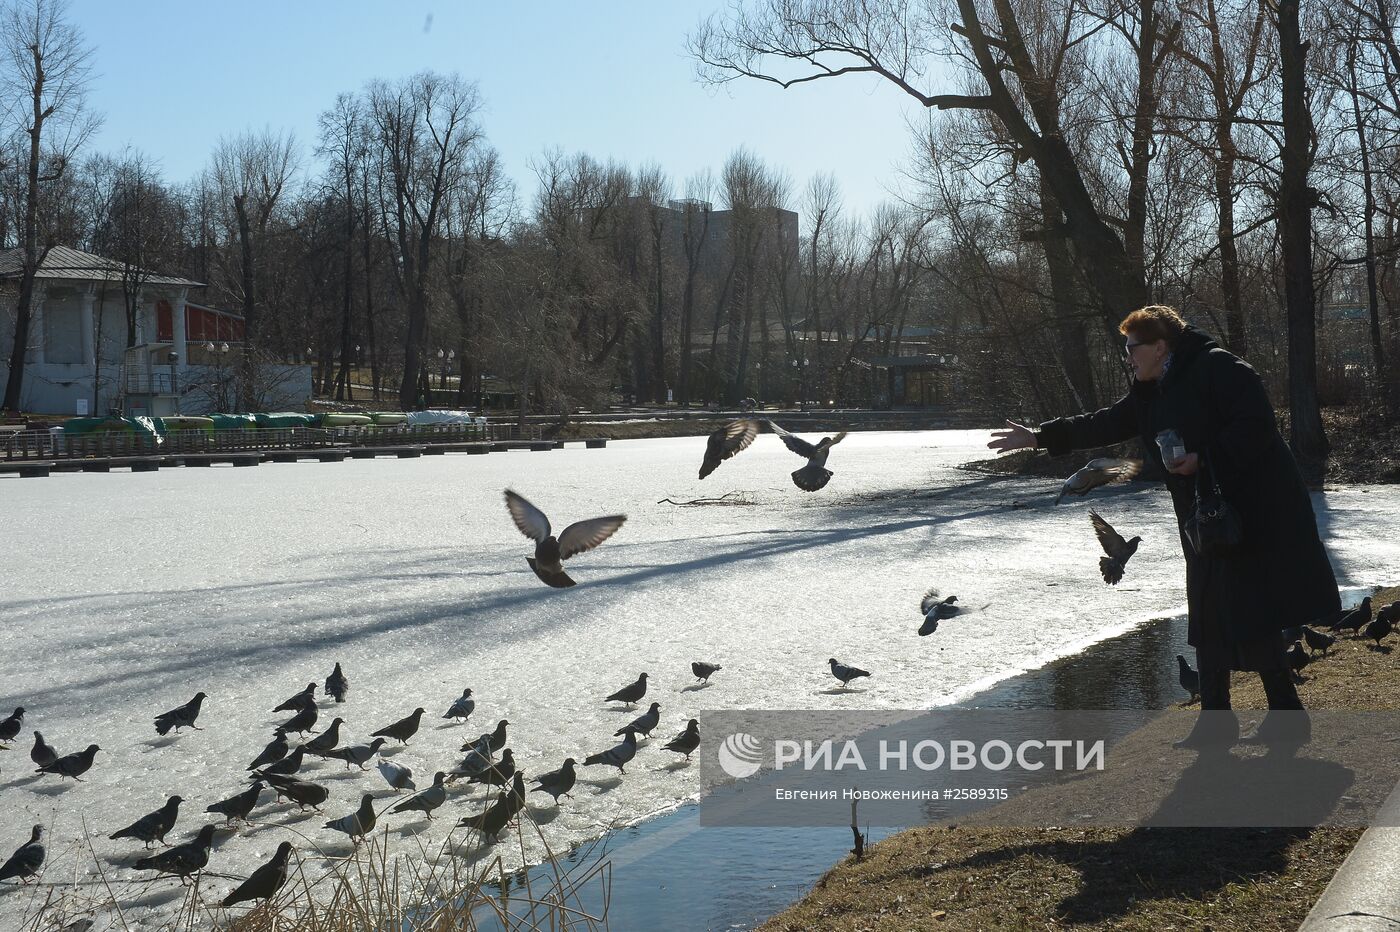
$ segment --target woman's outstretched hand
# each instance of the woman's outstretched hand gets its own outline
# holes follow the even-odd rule
[[[1186,454],[1181,458],[1166,466],[1168,472],[1176,475],[1189,476],[1194,475],[1197,471],[1199,467],[1199,457],[1197,453],[1192,452]]]
[[[995,450],[999,454],[1027,448],[1035,448],[1037,444],[1034,432],[1030,428],[1007,419],[1006,423],[1007,427],[1003,429],[997,429],[992,432],[992,440],[987,444],[988,448]]]

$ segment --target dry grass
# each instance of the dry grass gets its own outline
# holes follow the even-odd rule
[[[804,899],[761,927],[768,932],[820,930],[1039,930],[1061,928],[1147,932],[1171,930],[1240,930],[1270,932],[1296,929],[1360,835],[1361,829],[1011,828],[961,826],[914,828],[871,845],[863,862],[848,861],[830,870]],[[1375,651],[1365,639],[1340,641],[1328,658],[1308,667],[1300,692],[1309,708],[1347,710],[1400,709],[1400,649]],[[1234,706],[1241,710],[1266,707],[1257,676],[1241,672],[1232,683]],[[1105,787],[1074,783],[1054,791],[1091,798]],[[1389,588],[1374,596],[1378,606],[1400,599],[1400,588]],[[1161,736],[1142,736],[1162,748]]]

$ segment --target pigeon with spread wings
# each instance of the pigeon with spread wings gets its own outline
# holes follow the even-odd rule
[[[1142,471],[1142,460],[1108,457],[1091,459],[1087,464],[1065,480],[1055,500],[1055,505],[1059,504],[1065,495],[1084,495],[1093,489],[1103,485],[1124,483],[1134,478]]]
[[[623,525],[626,515],[613,515],[576,522],[567,526],[557,538],[551,533],[551,525],[545,514],[517,493],[509,489],[504,492],[508,509],[515,524],[522,534],[536,542],[535,555],[527,560],[531,568],[541,580],[551,587],[562,588],[574,586],[575,582],[563,569],[561,561],[592,549],[604,542]]]
[[[804,491],[813,492],[821,490],[828,482],[834,473],[825,468],[830,448],[848,436],[844,430],[831,437],[824,437],[814,445],[790,433],[772,421],[767,421],[770,427],[782,440],[789,450],[808,459],[807,464],[791,474],[794,484]]]
[[[1126,540],[1105,520],[1091,509],[1089,515],[1099,541],[1106,555],[1100,558],[1100,568],[1105,582],[1114,585],[1121,581],[1128,561],[1136,551],[1141,540],[1138,535]]]
[[[722,461],[728,459],[749,447],[757,436],[761,426],[759,420],[746,418],[731,421],[709,435],[704,459],[699,471],[699,478],[703,480],[718,468]]]

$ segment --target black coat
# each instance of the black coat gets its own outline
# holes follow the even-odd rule
[[[1218,626],[1226,641],[1235,644],[1269,635],[1288,627],[1335,616],[1341,610],[1336,580],[1319,536],[1311,498],[1290,451],[1279,432],[1272,407],[1260,377],[1247,363],[1223,349],[1205,332],[1191,326],[1175,343],[1167,373],[1154,382],[1136,382],[1125,396],[1110,407],[1092,413],[1050,421],[1040,426],[1039,444],[1053,455],[1141,438],[1144,454],[1161,469],[1162,459],[1155,438],[1161,429],[1176,428],[1189,452],[1196,452],[1209,464],[1227,502],[1239,513],[1244,538],[1237,553],[1213,560],[1197,556],[1182,533],[1181,538],[1187,569],[1190,644],[1200,647],[1204,626]],[[1166,474],[1179,528],[1194,505],[1196,478]]]

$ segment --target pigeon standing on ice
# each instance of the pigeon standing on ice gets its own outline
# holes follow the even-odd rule
[[[688,722],[685,729],[663,747],[662,749],[684,754],[687,761],[700,744],[700,736],[698,728],[698,720],[692,718]]]
[[[636,681],[620,689],[606,697],[605,701],[617,701],[625,703],[629,706],[634,706],[645,696],[647,688],[647,672],[642,672]]]
[[[476,815],[462,818],[458,823],[458,827],[472,828],[481,833],[487,838],[493,841],[497,839],[500,833],[509,823],[514,816],[515,812],[508,793],[503,792],[498,794],[497,799],[484,811]]]
[[[388,811],[395,813],[399,812],[422,811],[431,822],[433,811],[443,805],[446,800],[446,789],[444,785],[446,774],[441,771],[434,773],[434,781],[431,787],[399,803]]]
[[[288,864],[293,848],[291,842],[281,842],[271,860],[257,868],[252,874],[221,901],[220,906],[225,908],[251,900],[269,900],[284,885],[288,877]]]
[[[124,838],[131,838],[143,842],[148,849],[153,842],[158,841],[163,844],[166,835],[173,827],[177,819],[179,806],[184,801],[179,795],[172,795],[161,808],[143,816],[135,822],[111,834],[109,838],[113,840]]]
[[[833,658],[829,658],[828,662],[832,675],[840,681],[843,688],[848,687],[850,681],[860,677],[871,677],[869,672],[856,667],[844,664]]]
[[[613,736],[622,736],[626,730],[630,729],[645,737],[650,737],[650,733],[656,728],[660,720],[660,706],[659,702],[652,702],[648,711],[637,717],[627,725],[615,732]]]
[[[508,509],[515,525],[523,535],[536,542],[535,554],[526,560],[538,577],[550,587],[565,588],[576,584],[565,572],[561,561],[597,547],[615,533],[626,520],[626,515],[613,515],[576,522],[567,526],[557,538],[552,535],[550,522],[543,512],[509,488],[504,493]]]
[[[1177,655],[1179,684],[1189,695],[1188,704],[1197,700],[1200,694],[1200,679],[1198,671],[1192,668],[1183,655]]]
[[[351,839],[353,843],[357,844],[374,829],[376,822],[376,815],[373,808],[374,796],[366,792],[362,797],[359,807],[355,812],[337,819],[331,820],[325,823],[325,827],[347,834]]]
[[[205,693],[200,691],[187,703],[178,707],[157,715],[154,721],[157,734],[163,736],[167,734],[172,727],[178,732],[179,728],[188,727],[198,729],[195,722],[200,712],[202,703],[206,697]]]
[[[275,737],[253,761],[247,768],[251,771],[270,764],[276,763],[285,757],[289,748],[286,732],[283,728],[278,727],[275,732]]]
[[[353,764],[366,771],[368,762],[377,753],[386,741],[384,737],[376,737],[371,743],[354,745],[335,749],[325,752],[324,757],[345,761],[347,770]]]
[[[788,432],[772,421],[767,421],[774,432],[778,434],[789,450],[807,459],[807,464],[791,474],[792,480],[798,488],[808,492],[814,492],[824,488],[834,473],[825,468],[831,447],[843,440],[847,435],[847,431],[842,431],[831,437],[824,437],[815,445]]]
[[[44,863],[46,852],[41,840],[43,829],[42,825],[33,825],[29,842],[20,846],[0,867],[0,881],[14,879],[26,883],[37,873]]]
[[[227,822],[240,821],[247,822],[252,809],[256,807],[261,792],[265,785],[263,781],[257,780],[248,789],[229,798],[208,806],[205,811],[222,815]]]
[[[41,733],[35,729],[34,733],[35,741],[30,753],[31,759],[37,767],[44,767],[54,762],[58,756],[52,747],[46,743]]]
[[[469,777],[468,783],[479,783],[500,786],[504,786],[516,772],[516,767],[511,748],[504,748],[499,762],[489,765],[483,770]]]
[[[60,757],[48,765],[39,767],[36,772],[56,774],[63,778],[71,778],[79,782],[82,775],[90,769],[94,761],[96,752],[102,749],[97,745],[92,744],[82,751]]]
[[[1301,630],[1302,637],[1311,652],[1323,651],[1324,656],[1337,640],[1334,636],[1316,630],[1309,626],[1304,625]]]
[[[576,783],[576,760],[569,756],[559,769],[542,774],[536,780],[531,792],[540,791],[548,793],[552,796],[556,805],[560,796],[567,795]]]
[[[288,720],[280,726],[281,730],[287,733],[305,734],[314,728],[319,716],[319,709],[314,703],[299,710]]]
[[[472,692],[471,688],[466,688],[460,697],[454,701],[442,718],[457,720],[464,722],[469,718],[475,708],[475,701],[472,697]]]
[[[692,673],[700,680],[707,683],[710,676],[723,669],[721,665],[699,661],[694,661],[691,665]]]
[[[304,747],[299,745],[283,758],[259,770],[254,770],[254,778],[264,778],[269,775],[288,776],[293,776],[301,769],[305,752]]]
[[[595,765],[604,765],[617,767],[621,773],[625,773],[625,764],[634,758],[637,750],[637,741],[635,732],[628,727],[621,743],[607,750],[590,755],[583,761],[584,766]]]
[[[1124,483],[1134,478],[1141,472],[1143,464],[1141,460],[1109,457],[1092,459],[1082,468],[1065,480],[1055,500],[1057,506],[1066,494],[1083,496],[1093,489],[1103,485]]]
[[[343,673],[341,664],[337,661],[332,672],[325,681],[325,692],[333,698],[336,703],[343,703],[348,695],[349,686],[348,679]]]
[[[406,789],[411,790],[416,789],[416,785],[412,778],[412,771],[408,766],[385,760],[381,760],[376,767],[390,787],[397,791]]]
[[[419,706],[410,715],[381,729],[371,733],[371,737],[377,737],[381,736],[394,739],[401,744],[406,744],[411,737],[418,731],[422,715],[425,710]]]
[[[311,706],[315,706],[314,692],[317,688],[316,682],[310,682],[304,689],[285,700],[273,709],[274,713],[286,711],[296,712]]]
[[[497,724],[494,730],[483,734],[473,741],[465,742],[460,749],[464,751],[471,751],[479,749],[488,757],[501,750],[507,739],[507,727],[510,723],[503,718]]]
[[[753,419],[739,419],[730,422],[709,435],[704,459],[699,471],[699,478],[703,480],[717,469],[721,462],[748,448],[756,437],[760,429],[760,421]]]
[[[1105,582],[1114,585],[1121,581],[1128,561],[1136,551],[1142,537],[1136,536],[1126,540],[1104,519],[1091,509],[1089,515],[1097,537],[1106,555],[1100,558],[1100,569]]]
[[[1331,630],[1337,632],[1348,629],[1354,635],[1372,620],[1372,597],[1366,596],[1359,605],[1349,611],[1343,613],[1337,622],[1332,626]]]
[[[306,752],[320,756],[326,756],[339,745],[339,731],[344,719],[336,716],[325,730],[308,741],[304,743],[303,747]]]
[[[190,875],[198,872],[207,866],[209,853],[216,827],[211,824],[204,826],[193,840],[173,847],[168,850],[136,861],[133,867],[139,870],[153,870],[179,876],[183,884]]]
[[[321,804],[325,802],[329,795],[328,789],[324,786],[290,777],[267,775],[266,778],[280,798],[285,797],[292,800],[302,810],[309,806],[318,811]]]
[[[23,717],[26,711],[24,707],[17,707],[11,715],[0,721],[0,743],[8,743],[16,737],[21,729]]]

